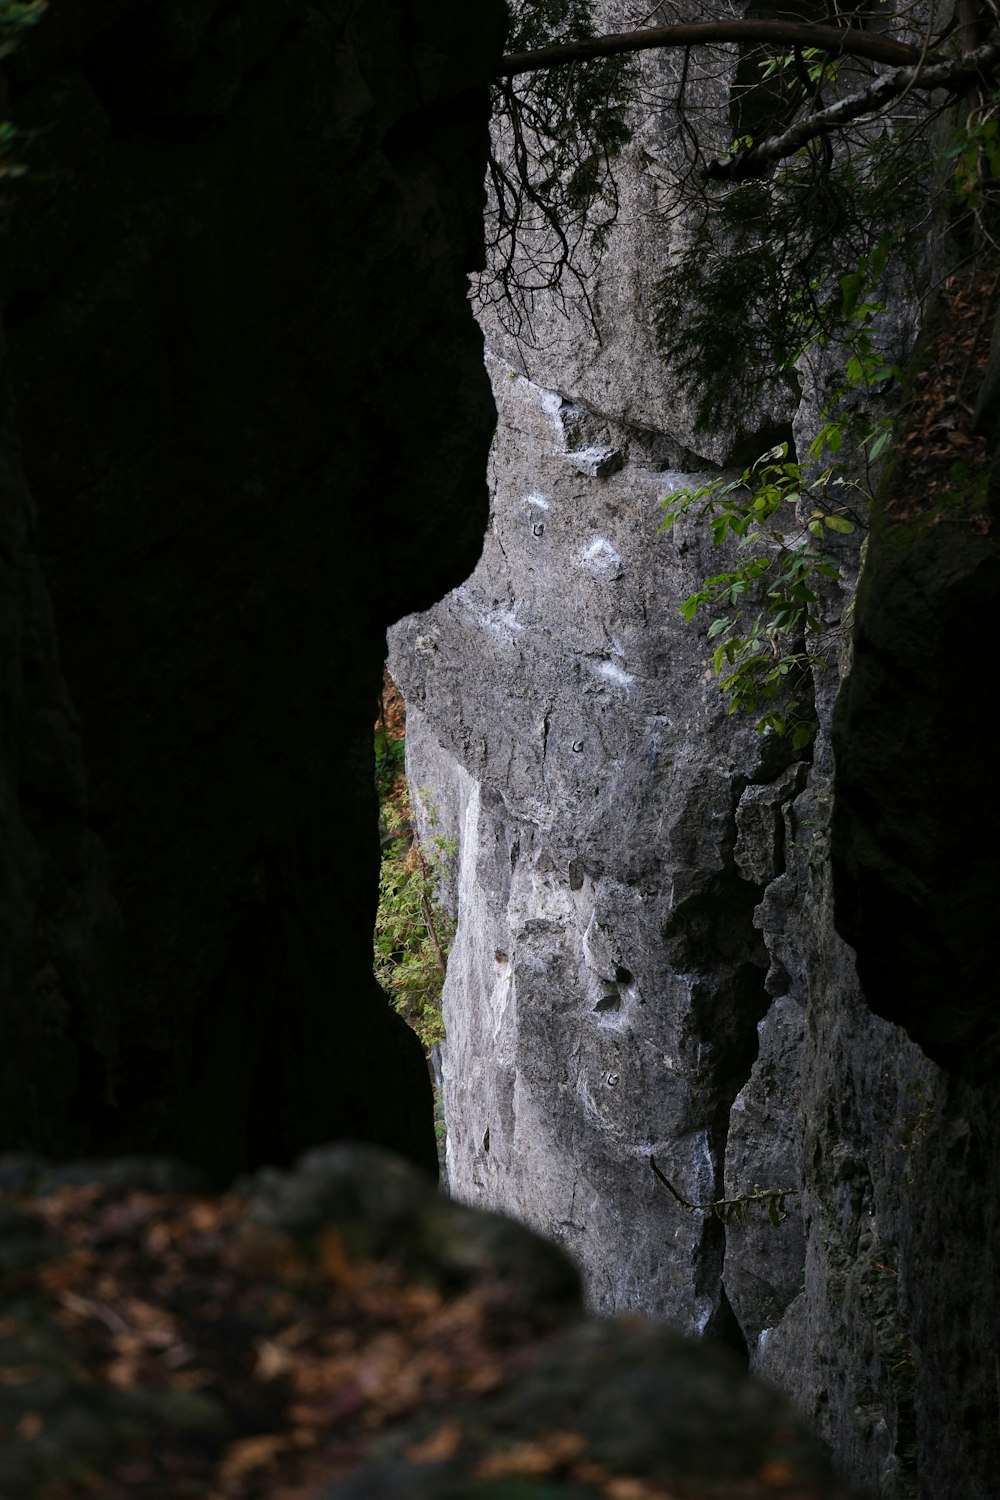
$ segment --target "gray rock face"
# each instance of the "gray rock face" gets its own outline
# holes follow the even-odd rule
[[[821,739],[814,765],[785,765],[785,746],[726,717],[701,662],[701,641],[677,622],[674,606],[708,563],[696,534],[655,542],[656,500],[676,478],[648,461],[647,435],[613,431],[628,464],[605,478],[571,472],[550,410],[559,399],[500,368],[494,514],[481,565],[460,591],[393,631],[391,665],[410,702],[408,753],[413,783],[430,789],[444,831],[458,836],[457,933],[446,986],[444,1072],[449,1182],[459,1198],[513,1214],[563,1245],[582,1268],[590,1305],[605,1312],[639,1309],[747,1344],[752,1368],[792,1395],[854,1478],[885,1499],[991,1496],[992,1439],[974,1414],[990,1402],[995,1135],[978,1095],[954,1089],[901,1030],[871,1014],[858,984],[852,953],[833,930],[828,854],[829,750]],[[729,1223],[681,1208],[651,1173],[650,1155],[684,1198],[699,1204],[767,1188],[794,1189],[777,1228],[758,1209]]]
[[[430,612],[401,622],[390,635],[390,667],[409,703],[408,759],[413,784],[429,788],[445,832],[458,836],[457,932],[445,993],[444,1089],[450,1189],[460,1198],[513,1213],[565,1247],[581,1267],[590,1305],[607,1312],[639,1308],[747,1347],[751,1367],[794,1396],[854,1479],[885,1500],[987,1500],[995,1493],[996,1435],[989,1409],[995,1317],[996,1113],[976,1091],[953,1086],[898,1027],[873,1014],[833,920],[829,850],[832,706],[848,659],[813,683],[820,732],[810,757],[793,762],[785,744],[727,715],[704,663],[704,636],[681,623],[676,607],[721,561],[693,522],[657,540],[658,501],[775,421],[792,420],[800,442],[815,430],[823,381],[809,377],[798,412],[784,411],[749,392],[731,428],[700,439],[673,377],[648,344],[641,292],[663,253],[644,217],[670,153],[649,127],[621,172],[625,212],[594,296],[604,315],[598,348],[585,321],[538,317],[533,349],[488,326],[499,425],[492,463],[493,507],[482,560],[468,581]],[[759,1208],[729,1221],[680,1205],[651,1171],[651,1156],[681,1197],[696,1205],[777,1187],[789,1191],[776,1227]],[[845,552],[845,590],[824,603],[833,622],[847,606],[852,562]]]
[[[500,428],[495,464],[497,499],[482,563],[467,583],[396,639],[391,663],[413,705],[409,747],[414,781],[431,787],[445,828],[460,832],[459,935],[450,961],[445,1085],[450,1179],[456,1193],[512,1210],[565,1243],[586,1269],[596,1307],[649,1306],[693,1329],[716,1325],[724,1314],[718,1274],[722,1243],[717,1224],[679,1212],[648,1167],[651,1154],[694,1202],[721,1196],[727,1108],[746,1080],[765,1009],[767,960],[752,918],[763,887],[755,854],[741,871],[733,856],[738,811],[749,790],[770,790],[784,769],[784,748],[730,721],[701,664],[701,642],[664,603],[682,596],[691,569],[710,565],[704,541],[694,528],[657,543],[658,500],[680,477],[646,434],[596,419],[494,361]],[[613,472],[582,472],[579,454],[617,453]]]

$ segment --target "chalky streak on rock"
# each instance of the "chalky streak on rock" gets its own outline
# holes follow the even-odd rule
[[[596,667],[597,674],[617,686],[627,690],[634,684],[635,680],[634,676],[626,672],[613,661],[605,660]]]
[[[604,537],[595,536],[588,544],[582,553],[580,560],[581,565],[597,573],[604,573],[621,565],[622,559],[615,547]]]

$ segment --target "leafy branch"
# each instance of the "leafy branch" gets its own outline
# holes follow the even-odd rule
[[[959,92],[983,73],[991,71],[1000,58],[1000,38],[961,56],[931,67],[921,61],[878,78],[863,90],[845,97],[797,121],[785,131],[756,143],[751,141],[742,149],[706,164],[703,175],[714,180],[742,181],[767,175],[778,162],[794,155],[812,141],[861,117],[879,112],[894,100],[916,88],[929,91],[940,87]]]
[[[866,422],[867,432],[858,432],[859,419],[848,398],[859,391],[867,395],[896,381],[903,372],[888,362],[873,341],[872,324],[885,305],[870,295],[871,283],[882,275],[887,249],[884,242],[839,279],[837,316],[851,331],[845,336],[843,385],[829,404],[803,464],[791,454],[788,441],[773,446],[733,479],[717,478],[670,493],[661,504],[666,514],[657,534],[663,534],[692,511],[709,525],[714,545],[735,544],[735,565],[708,578],[679,606],[683,619],[690,623],[704,606],[715,612],[706,636],[713,645],[709,662],[729,703],[729,711],[763,712],[755,728],[790,736],[793,750],[805,749],[817,727],[803,692],[811,669],[829,666],[820,645],[832,632],[823,622],[820,585],[842,581],[840,562],[822,545],[836,535],[850,535],[861,525],[872,491],[847,475],[847,466],[839,457],[848,438],[868,470],[883,455],[893,432],[889,416]],[[829,336],[824,324],[805,318],[806,341],[787,358],[789,366],[803,357],[813,343],[825,344]],[[834,460],[819,468],[825,456]]]
[[[709,578],[679,607],[685,621],[691,621],[703,605],[719,611],[708,628],[708,640],[715,643],[709,660],[722,692],[729,697],[729,712],[753,711],[770,704],[755,727],[790,735],[795,750],[810,744],[816,724],[804,714],[800,698],[775,704],[783,689],[796,686],[806,669],[828,665],[813,645],[824,637],[816,579],[840,580],[838,561],[818,545],[829,533],[850,534],[860,520],[854,505],[828,493],[836,487],[851,488],[833,464],[806,483],[802,465],[789,457],[788,443],[781,443],[764,454],[737,479],[679,490],[666,498],[661,534],[696,506],[699,520],[708,517],[715,546],[734,538],[739,556],[734,567]],[[828,421],[810,450],[814,458],[824,443],[839,449],[842,429]],[[793,531],[778,514],[785,507],[793,513]],[[875,442],[884,445],[888,433],[879,433]]]

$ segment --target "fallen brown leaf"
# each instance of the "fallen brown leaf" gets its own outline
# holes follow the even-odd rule
[[[546,1477],[565,1467],[581,1454],[586,1445],[586,1440],[581,1433],[555,1431],[535,1440],[518,1443],[506,1449],[485,1455],[475,1466],[476,1475],[484,1478],[523,1477]]]
[[[405,1450],[407,1459],[414,1463],[420,1464],[441,1463],[450,1461],[458,1451],[461,1444],[462,1434],[458,1424],[445,1422],[427,1438],[420,1442],[412,1444]]]
[[[254,1436],[239,1440],[227,1448],[220,1466],[220,1476],[225,1484],[272,1463],[276,1456],[286,1450],[289,1445],[288,1437],[284,1434],[269,1433]]]

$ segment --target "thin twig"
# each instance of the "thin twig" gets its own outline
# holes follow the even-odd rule
[[[664,1185],[679,1204],[689,1211],[716,1212],[724,1208],[781,1200],[796,1194],[796,1189],[764,1189],[755,1184],[753,1192],[732,1198],[726,1198],[706,1203],[694,1203],[684,1197],[665,1176],[656,1163],[655,1159],[651,1153],[648,1159],[652,1170],[657,1179]]]

